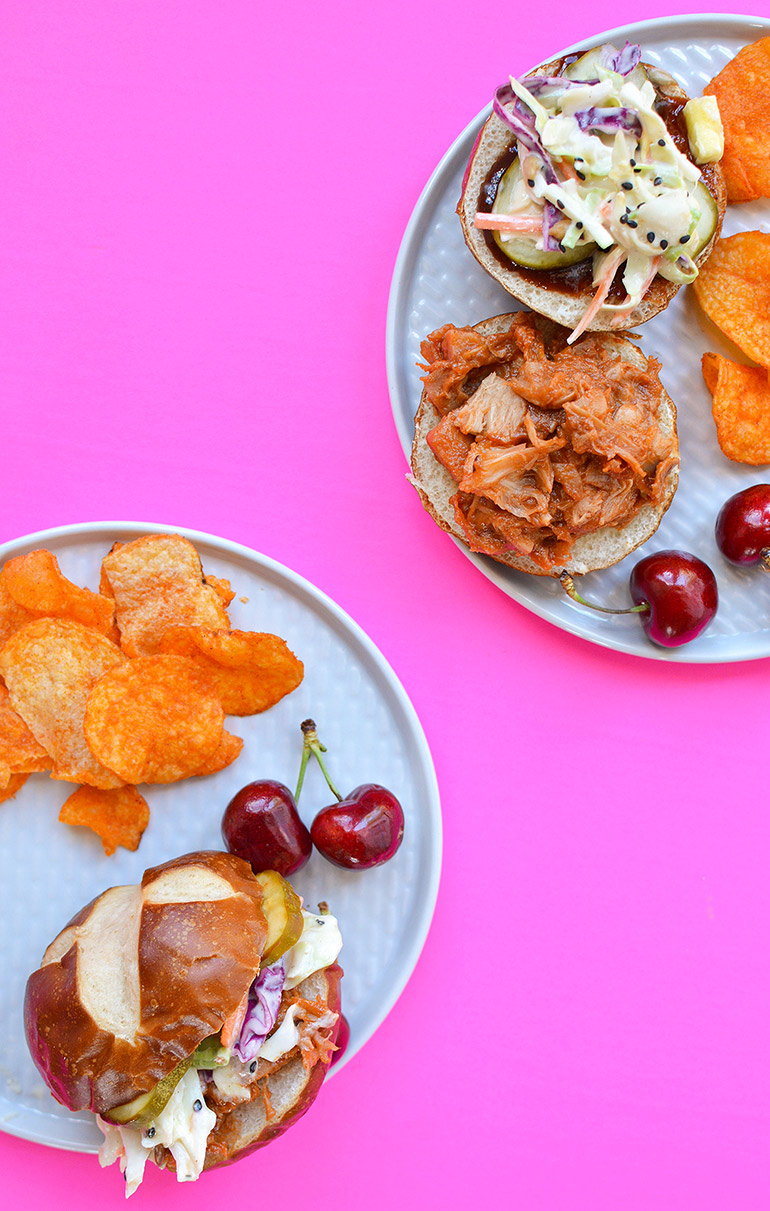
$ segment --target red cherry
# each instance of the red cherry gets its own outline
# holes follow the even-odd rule
[[[376,784],[365,784],[356,788],[345,798],[319,812],[310,828],[313,845],[329,860],[342,868],[360,870],[380,865],[393,857],[402,842],[404,829],[404,815],[400,804],[394,795],[385,788]]]
[[[339,1018],[338,1031],[336,1039],[336,1049],[332,1055],[329,1067],[334,1066],[342,1057],[347,1049],[350,1039],[350,1027],[347,1019],[344,1014],[340,1014]]]
[[[640,620],[648,636],[653,642],[666,647],[679,646],[694,639],[704,630],[716,613],[718,604],[717,582],[711,569],[702,561],[690,553],[670,550],[655,553],[642,559],[633,569],[629,583],[632,598],[637,605],[645,603],[650,607],[640,614]]]
[[[770,568],[770,484],[756,484],[734,495],[725,502],[717,517],[715,528],[716,542],[723,556],[731,563],[737,566],[748,566],[762,561],[766,568]]]
[[[286,877],[306,865],[312,851],[311,835],[299,816],[294,796],[286,786],[276,781],[262,780],[250,783],[236,794],[226,808],[222,822],[222,835],[228,850],[249,862],[255,871],[274,870]]]

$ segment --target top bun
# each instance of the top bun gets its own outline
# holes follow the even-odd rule
[[[88,1109],[102,1115],[150,1090],[207,1037],[218,1032],[242,1000],[257,975],[267,936],[267,922],[262,909],[262,890],[247,862],[231,854],[197,851],[146,871],[140,884],[109,889],[80,911],[45,951],[41,967],[28,978],[24,1010],[27,1039],[33,1059],[56,1099],[73,1110]]]
[[[477,211],[489,209],[483,202],[484,190],[496,165],[515,145],[515,135],[494,112],[486,122],[472,151],[457,209],[466,243],[478,262],[510,294],[532,310],[571,330],[579,325],[594,292],[589,259],[584,263],[587,267],[575,286],[577,265],[570,270],[522,270],[499,250],[490,233],[476,228],[474,222]],[[680,287],[657,274],[639,304],[619,321],[616,311],[603,307],[586,326],[586,331],[605,331],[618,328],[631,329],[647,321],[664,309]],[[655,89],[669,130],[681,151],[691,159],[680,112],[689,97],[670,74],[649,64],[641,64]],[[726,207],[726,188],[720,164],[699,165],[702,182],[716,203],[718,220],[711,238],[694,259],[699,268],[708,258],[720,231]],[[553,76],[561,74],[569,60],[562,58],[547,63],[530,74]]]

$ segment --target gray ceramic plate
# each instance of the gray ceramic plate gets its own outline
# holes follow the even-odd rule
[[[79,908],[108,886],[137,882],[145,868],[187,851],[221,848],[220,823],[225,806],[242,784],[266,776],[295,786],[302,743],[299,722],[312,715],[328,750],[333,778],[343,791],[370,780],[386,785],[401,799],[406,819],[404,842],[393,860],[376,870],[352,873],[333,866],[316,853],[292,881],[311,906],[324,899],[339,919],[343,937],[343,1008],[351,1027],[350,1045],[335,1074],[371,1036],[402,992],[424,944],[435,904],[441,859],[441,815],[434,769],[423,731],[401,684],[373,642],[334,603],[305,580],[265,556],[226,540],[165,526],[120,522],[66,527],[29,536],[0,548],[0,561],[44,545],[54,552],[69,579],[93,589],[98,586],[100,561],[116,539],[127,541],[149,532],[184,532],[196,545],[206,571],[229,579],[237,595],[229,608],[233,628],[279,633],[305,664],[305,680],[297,690],[261,716],[227,720],[228,729],[244,737],[244,751],[232,766],[211,777],[143,788],[151,810],[151,822],[136,853],[120,849],[108,859],[94,833],[58,823],[58,811],[74,786],[35,774],[0,811],[0,883],[3,905],[2,980],[0,984],[0,1019],[5,1037],[0,1064],[0,1129],[40,1142],[77,1150],[95,1150],[102,1138],[91,1115],[68,1113],[53,1100],[29,1057],[23,1034],[22,1007],[27,974],[38,965],[44,949]],[[330,797],[318,767],[310,767],[299,807],[307,824]]]
[[[716,619],[696,642],[668,651],[648,643],[636,617],[608,618],[573,604],[552,579],[525,575],[461,548],[475,566],[512,598],[555,625],[598,644],[642,656],[673,661],[716,662],[736,661],[770,656],[770,582],[755,572],[739,572],[724,564],[713,539],[714,518],[725,499],[748,484],[770,480],[770,469],[743,467],[728,461],[719,450],[699,362],[707,348],[731,356],[730,348],[700,312],[691,291],[682,288],[664,313],[639,328],[644,352],[662,361],[662,381],[677,405],[681,455],[680,481],[676,497],[654,537],[643,548],[644,554],[671,547],[693,551],[713,567],[719,580],[720,606]],[[444,323],[467,324],[517,308],[516,302],[480,267],[465,246],[455,211],[465,165],[488,108],[472,121],[439,163],[415,209],[402,242],[393,278],[387,324],[387,364],[392,407],[398,432],[408,458],[421,388],[417,364],[421,339]],[[604,42],[641,42],[644,60],[669,70],[691,95],[699,95],[706,84],[743,46],[770,32],[769,19],[707,14],[641,22],[596,35],[568,51],[579,50]],[[633,554],[614,567],[585,578],[581,587],[588,598],[613,606],[630,605],[626,583],[635,559]],[[768,227],[770,202],[728,207],[723,234]],[[511,71],[521,75],[529,66],[511,61]],[[500,80],[489,80],[490,97]]]

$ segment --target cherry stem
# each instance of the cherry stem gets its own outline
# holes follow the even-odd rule
[[[318,739],[315,722],[311,719],[307,719],[300,724],[303,735],[303,750],[297,786],[295,793],[295,801],[299,800],[308,762],[312,753],[318,762],[324,777],[330,789],[335,796],[338,802],[342,802],[342,796],[332,781],[327,770],[326,765],[321,754],[327,751],[325,746]]]
[[[575,588],[572,576],[566,572],[562,572],[559,577],[560,583],[569,597],[576,602],[591,609],[613,615],[648,612],[650,608],[649,603],[645,602],[626,608],[614,608],[606,607],[589,602],[579,594]]]

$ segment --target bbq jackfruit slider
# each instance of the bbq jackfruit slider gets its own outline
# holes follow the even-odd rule
[[[274,871],[255,875],[247,863],[231,854],[198,851],[146,871],[139,885],[110,888],[80,911],[45,951],[41,967],[29,977],[25,1001],[25,1029],[32,1057],[55,1098],[73,1111],[92,1110],[105,1137],[99,1155],[102,1166],[119,1160],[128,1196],[140,1185],[147,1160],[176,1171],[178,1181],[196,1180],[203,1169],[228,1163],[274,1139],[306,1111],[321,1086],[333,1054],[339,1025],[340,935],[334,916],[305,912],[291,886]]]

